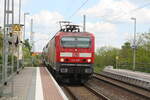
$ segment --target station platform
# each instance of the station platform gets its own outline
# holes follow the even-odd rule
[[[143,88],[147,90],[150,90],[150,74],[148,73],[141,72],[128,70],[124,69],[113,69],[113,67],[109,66],[105,68],[101,74],[102,74],[104,75],[112,78],[118,80],[131,84],[137,86],[141,88]]]
[[[137,71],[125,70],[126,69],[122,70],[124,69],[118,69],[118,71],[122,72],[122,73],[132,77],[139,78],[150,82],[150,74],[148,73],[141,72]]]
[[[148,73],[141,72],[137,71],[133,71],[124,69],[104,69],[104,71],[108,71],[112,73],[123,75],[127,77],[131,77],[132,78],[141,80],[145,81],[150,82],[150,74]]]
[[[8,82],[8,84],[7,85],[3,87],[3,94],[11,93],[10,96],[4,96],[0,98],[0,100],[68,100],[68,99],[52,76],[49,72],[46,67],[26,67],[22,70],[21,70],[19,74],[14,76],[12,80],[13,81]]]

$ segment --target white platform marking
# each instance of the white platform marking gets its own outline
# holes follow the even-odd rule
[[[38,66],[37,68],[36,81],[36,87],[35,91],[36,89],[35,100],[44,100],[43,95],[43,90],[41,80],[40,68]]]

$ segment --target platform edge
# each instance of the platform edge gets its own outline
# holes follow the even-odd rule
[[[55,80],[47,69],[48,68],[45,68],[49,75],[52,79],[52,80],[57,88],[59,92],[63,98],[64,100],[68,100],[67,96],[65,95],[63,91],[59,86],[57,82]]]

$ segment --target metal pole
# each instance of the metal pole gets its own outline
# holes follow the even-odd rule
[[[25,20],[26,14],[24,12],[24,28],[23,39],[23,43],[25,43]],[[23,69],[24,67],[24,60],[25,62],[24,57],[24,51],[23,54]],[[23,46],[25,47],[24,44]]]
[[[116,57],[116,70],[118,67],[118,61],[119,57],[117,55]]]
[[[7,75],[8,61],[8,42],[6,41],[8,41],[9,27],[9,15],[11,12],[9,8],[9,2],[10,4],[9,0],[5,0],[4,13],[4,44],[3,42],[4,50],[3,48],[4,52],[3,50],[4,58],[3,56],[4,61],[3,59],[4,63],[3,62],[4,66],[3,65],[4,69],[4,85],[7,85]]]
[[[118,68],[117,63],[117,58],[116,61],[116,70]]]
[[[130,19],[134,20],[134,34],[133,47],[133,70],[135,70],[136,58],[136,18],[132,18]]]
[[[19,44],[18,42],[17,49],[17,58],[18,56],[17,61],[17,74],[19,74]],[[19,40],[19,36],[18,39],[19,43],[20,41]]]
[[[24,31],[23,38],[23,42],[25,42],[25,29],[26,17],[26,13],[24,13]]]
[[[11,30],[11,27],[14,23],[14,0],[5,0],[4,3],[4,32],[3,47],[3,79],[4,85],[7,85],[8,77],[7,73],[8,67],[8,54],[10,54],[8,50],[9,48],[8,40],[10,40],[10,37],[7,36],[11,33],[9,32],[13,32],[13,30]],[[11,74],[13,73],[13,67],[14,63],[13,58],[13,53],[12,51],[12,56],[11,63],[12,67],[11,65],[11,71],[10,75]],[[12,5],[9,4],[12,3]],[[11,13],[11,18],[10,16]],[[13,8],[10,8],[11,7]]]
[[[19,25],[21,22],[21,0],[19,0]]]
[[[25,33],[26,29],[25,31],[26,28],[26,24],[25,26],[26,22],[26,15],[29,15],[29,13],[24,13],[24,34],[23,38],[24,36],[23,40],[25,40]]]
[[[13,68],[14,68],[14,40],[12,40],[12,69],[11,69],[12,70],[12,74],[13,74]],[[14,0],[12,0],[12,27],[14,25]],[[15,32],[12,30],[12,34]],[[14,36],[12,35],[12,36]],[[13,37],[12,38],[13,38]]]
[[[18,54],[17,65],[17,74],[19,74],[19,70],[20,62],[19,58],[20,54],[20,49],[19,51],[20,45],[20,39],[19,38],[20,36],[18,34],[18,39],[19,41],[17,49],[18,48],[17,52],[18,50]],[[21,23],[21,0],[19,0],[19,26]],[[21,33],[22,32],[18,33],[21,34]]]
[[[83,32],[87,31],[86,30],[86,15],[83,15]]]
[[[7,24],[6,29],[6,42],[5,40],[6,44],[5,42],[6,47],[5,51],[6,50],[5,54],[6,52],[5,56],[6,54],[5,59],[5,64],[6,62],[5,67],[5,77],[6,81],[5,79],[5,85],[7,85],[7,81],[8,73],[7,74],[8,66],[8,35],[10,31],[8,30],[10,30],[8,25],[10,24],[9,21],[9,15],[8,11],[10,11],[10,6],[9,8],[10,4],[10,0],[8,0],[7,5],[7,11],[6,9],[7,16],[6,21],[7,19],[6,24]]]
[[[33,39],[33,19],[31,19],[31,30],[30,41],[32,48],[32,52],[34,52]],[[32,68],[33,66],[33,55],[32,57]]]
[[[6,28],[5,30],[6,24],[6,6],[7,0],[5,0],[4,3],[4,32],[3,45],[3,73],[2,71],[3,75],[2,77],[4,78],[2,79],[5,85],[6,78],[5,80],[5,69],[6,61],[5,63],[6,50],[5,52],[6,48],[6,44],[5,46],[6,40]]]
[[[23,43],[25,43],[25,34],[26,24],[25,26],[26,22],[26,15],[29,15],[29,13],[24,13],[24,28],[23,39]],[[23,67],[24,65],[24,60],[25,62],[24,57],[24,52],[23,55]],[[25,45],[24,44],[24,46],[25,46]]]
[[[11,71],[12,69],[12,73],[13,75],[14,65],[14,40],[12,40],[12,67]],[[14,0],[12,0],[12,27],[14,24]],[[14,95],[14,79],[12,77],[12,89],[11,87],[12,91],[12,98]],[[14,33],[13,29],[12,32],[13,33]]]

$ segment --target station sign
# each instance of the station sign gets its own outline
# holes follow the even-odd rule
[[[32,56],[36,56],[37,54],[36,53],[32,53]]]
[[[35,56],[43,54],[40,52],[32,52],[32,56]]]
[[[21,25],[17,24],[15,24],[12,26],[12,30],[15,31],[21,31]]]

